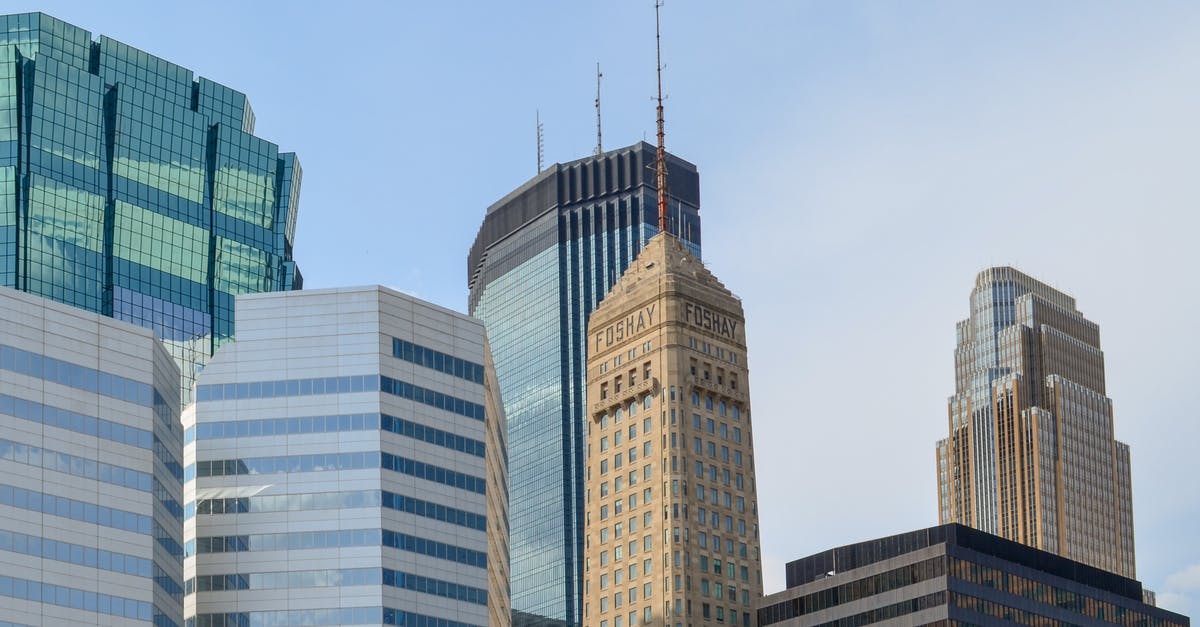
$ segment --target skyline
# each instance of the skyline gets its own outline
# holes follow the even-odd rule
[[[979,269],[1008,263],[1076,297],[1083,312],[1101,325],[1118,438],[1131,444],[1139,575],[1166,608],[1190,615],[1200,608],[1200,551],[1191,522],[1200,512],[1200,489],[1180,479],[1200,473],[1187,445],[1200,431],[1186,416],[1184,391],[1200,371],[1187,357],[1200,347],[1188,315],[1200,302],[1187,288],[1200,258],[1188,235],[1197,225],[1190,145],[1196,144],[1198,10],[1190,5],[1161,3],[1153,17],[1117,4],[1094,4],[1081,16],[1068,6],[958,7],[950,4],[763,7],[753,14],[725,15],[715,3],[671,3],[663,11],[667,148],[701,168],[707,262],[744,301],[755,381],[766,591],[779,590],[781,563],[825,549],[936,522],[934,467],[929,448],[945,427],[945,384],[953,371],[953,323],[967,312],[964,294]],[[372,7],[381,14],[345,29],[363,54],[340,56],[335,46],[296,45],[333,27],[323,14],[285,15],[268,7],[217,3],[202,16],[179,7],[16,2],[9,11],[38,10],[178,63],[247,94],[259,118],[258,134],[303,157],[306,175],[295,253],[309,287],[386,283],[462,312],[467,308],[463,261],[484,208],[535,174],[534,111],[539,109],[547,130],[547,163],[589,155],[595,139],[594,63],[602,65],[606,148],[653,138],[653,13],[651,3],[575,7],[576,15],[550,14],[550,3],[512,7],[441,7]],[[779,468],[796,456],[820,468],[885,458],[838,487],[811,483],[794,499]],[[442,71],[399,64],[421,102],[383,97],[365,80],[407,53],[441,60]],[[328,100],[298,90],[315,76],[331,76],[364,107],[353,115],[335,116]],[[476,187],[455,187],[457,160],[482,155],[499,163]],[[592,47],[557,23],[631,35]],[[796,389],[813,399],[793,426],[784,399]],[[421,11],[401,31],[388,33],[389,17]],[[219,47],[193,34],[198,30],[233,32]],[[1073,226],[1086,211],[1095,224],[1085,232]],[[794,255],[781,265],[778,249]]]

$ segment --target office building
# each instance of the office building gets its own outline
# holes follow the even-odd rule
[[[815,626],[848,627],[872,624],[953,626],[1028,625],[1040,627],[1122,625],[1128,627],[1190,627],[1189,618],[1143,603],[1143,588],[1138,581],[962,525],[953,523],[827,550],[786,564],[786,590],[762,598],[758,612],[760,626],[799,627]]]
[[[584,625],[597,627],[757,625],[752,606],[762,593],[757,507],[744,314],[739,300],[674,236],[665,232],[652,238],[593,313],[588,325]]]
[[[182,430],[179,423],[179,373],[172,358],[149,330],[0,286],[0,319],[4,320],[0,341],[0,623],[9,626],[56,625],[149,625],[175,627],[182,625]]]
[[[1071,297],[1010,267],[997,267],[979,272],[971,296],[970,317],[958,323],[955,356],[955,394],[949,398],[949,436],[936,444],[940,523],[958,522],[1127,577],[1135,578],[1135,563],[1129,446],[1114,439],[1112,400],[1106,395],[1104,365],[1097,324],[1084,317]]]
[[[583,542],[583,436],[585,392],[585,328],[589,315],[645,244],[657,231],[655,147],[641,143],[563,164],[551,166],[489,208],[468,257],[469,312],[486,323],[509,423],[513,616],[518,625],[579,625]],[[700,255],[699,178],[695,166],[674,156],[668,156],[670,225],[693,254]]]
[[[382,287],[265,293],[237,297],[237,338],[219,351],[199,377],[196,403],[184,413],[185,617],[189,626],[392,624],[438,627],[508,626],[505,426],[483,325],[476,320]]]
[[[297,157],[254,135],[255,118],[245,95],[150,54],[104,36],[94,40],[88,31],[40,13],[0,16],[0,284],[153,329],[179,364],[184,405],[189,402],[195,374],[217,347],[232,336],[234,294],[299,288],[302,281],[291,258],[301,174]]]

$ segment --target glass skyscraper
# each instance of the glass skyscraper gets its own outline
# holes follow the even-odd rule
[[[233,295],[250,292],[298,289],[303,281],[291,257],[301,173],[296,156],[253,134],[255,118],[245,95],[150,54],[103,36],[94,41],[90,32],[40,13],[0,16],[0,284],[154,329],[180,366],[183,399],[186,404],[197,372],[221,343],[233,335]]]
[[[469,312],[486,324],[509,426],[511,591],[514,625],[580,625],[584,518],[584,420],[587,318],[658,228],[653,145],[643,142],[575,161],[551,166],[490,207],[468,256]],[[695,166],[674,156],[667,156],[670,227],[697,258],[700,252],[699,177]]]
[[[1133,520],[1129,447],[1114,438],[1112,400],[1106,396],[1104,361],[1097,324],[1084,317],[1072,297],[1010,267],[996,267],[979,272],[972,292],[969,318],[958,323],[955,356],[956,393],[948,399],[949,436],[937,443],[939,522],[961,523],[1133,579],[1135,575]]]

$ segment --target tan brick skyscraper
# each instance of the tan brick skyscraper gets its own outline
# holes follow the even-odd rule
[[[588,328],[584,625],[591,627],[750,626],[757,624],[752,605],[762,590],[744,319],[741,302],[670,234],[660,234],[652,238],[591,316]]]
[[[1134,579],[1135,573],[1132,499],[1128,445],[1114,439],[1112,400],[1106,396],[1104,366],[1098,326],[1078,312],[1073,298],[1007,266],[981,271],[971,294],[971,317],[958,323],[955,357],[956,392],[949,400],[949,437],[936,443],[940,523],[957,522]]]

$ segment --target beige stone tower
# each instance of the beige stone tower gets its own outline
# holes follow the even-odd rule
[[[585,555],[583,624],[589,627],[756,626],[753,604],[762,592],[759,539],[744,319],[740,301],[671,235],[661,233],[651,239],[591,317],[588,325]]]
[[[956,392],[949,400],[949,436],[936,444],[940,523],[961,523],[1128,577],[1136,577],[1129,447],[1114,438],[1112,400],[1106,396],[1104,366],[1098,326],[1077,311],[1074,298],[1010,267],[997,267],[980,272],[971,295],[971,316],[958,324],[955,356]]]

